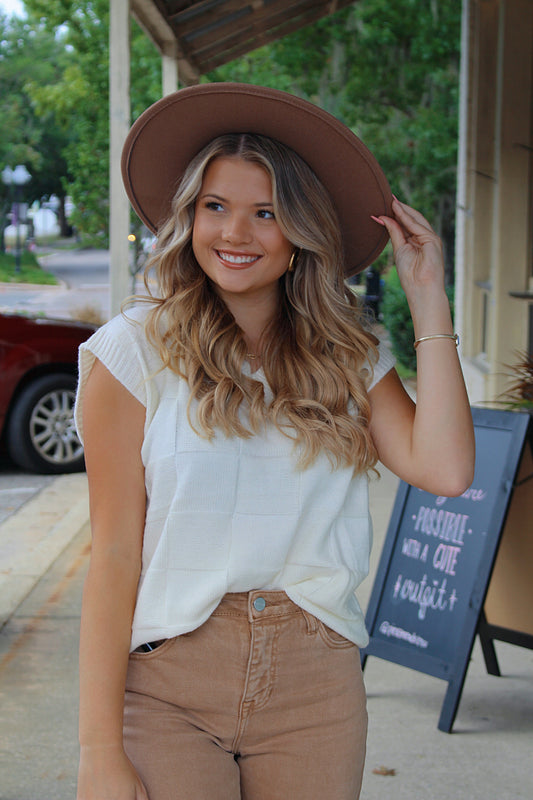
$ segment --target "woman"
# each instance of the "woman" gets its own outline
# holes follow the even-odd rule
[[[83,604],[80,658],[81,687],[79,800],[264,799],[358,798],[365,754],[366,706],[358,651],[368,640],[354,591],[367,572],[370,541],[366,475],[379,459],[402,479],[441,496],[462,493],[473,477],[473,429],[444,288],[441,243],[423,216],[392,197],[378,164],[355,136],[333,118],[308,103],[272,90],[231,83],[188,88],[153,105],[134,125],[124,148],[123,173],[130,200],[145,223],[159,234],[154,260],[160,295],[106,324],[82,348],[77,420],[84,439],[90,490],[93,545]],[[389,235],[413,318],[418,358],[418,406],[412,404],[396,374],[391,355],[369,330],[343,278],[365,267],[382,249]]]

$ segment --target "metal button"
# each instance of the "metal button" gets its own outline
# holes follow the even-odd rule
[[[256,610],[260,612],[264,610],[266,606],[266,602],[264,598],[262,597],[258,597],[253,601],[253,605]]]

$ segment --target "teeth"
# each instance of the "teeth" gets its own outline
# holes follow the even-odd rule
[[[238,256],[223,252],[219,250],[219,256],[224,260],[230,263],[239,264],[252,263],[258,259],[258,256]]]

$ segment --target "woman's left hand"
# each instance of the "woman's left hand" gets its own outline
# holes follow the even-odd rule
[[[452,333],[452,323],[448,300],[445,292],[443,248],[441,240],[429,223],[421,213],[394,198],[392,206],[394,217],[384,216],[373,219],[385,226],[390,236],[399,279],[407,298],[411,313],[416,337],[437,333]]]
[[[376,218],[387,228],[393,248],[394,258],[401,284],[408,297],[418,289],[437,288],[444,290],[444,264],[442,242],[429,223],[421,213],[394,198],[392,206],[394,217],[383,216]]]

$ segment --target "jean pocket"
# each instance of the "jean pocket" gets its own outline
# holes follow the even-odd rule
[[[356,647],[354,643],[329,627],[319,619],[318,621],[318,631],[322,639],[327,646],[333,649],[346,649]]]
[[[168,638],[140,646],[130,654],[130,659],[138,660],[152,659],[166,651],[174,643],[174,638]]]

